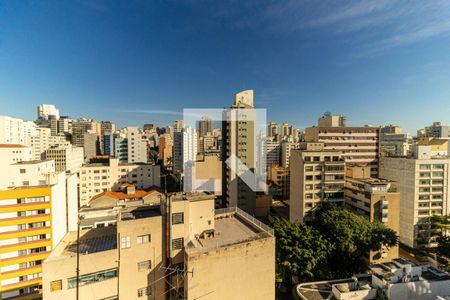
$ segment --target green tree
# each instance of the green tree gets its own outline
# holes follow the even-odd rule
[[[450,259],[450,215],[446,216],[441,216],[435,215],[431,217],[431,227],[435,232],[437,236],[436,241],[439,244],[436,248],[436,253],[440,255],[444,256],[448,259]]]
[[[317,267],[325,261],[330,250],[330,245],[316,230],[311,227],[300,225],[281,218],[275,218],[272,222],[276,238],[276,268],[277,282],[282,283],[291,284],[291,278],[295,275],[300,281],[315,279],[321,272]]]
[[[380,223],[372,223],[367,219],[345,209],[339,208],[335,206],[325,206],[318,211],[314,220],[313,225],[326,240],[332,245],[327,264],[322,267],[329,270],[323,270],[323,273],[329,273],[334,278],[338,278],[347,277],[360,272],[366,271],[369,263],[369,250],[380,250],[381,246],[392,247],[398,243],[398,238],[395,232]]]

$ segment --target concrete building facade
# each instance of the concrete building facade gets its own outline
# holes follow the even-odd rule
[[[272,230],[239,209],[214,210],[214,196],[203,193],[178,193],[161,199],[161,203],[150,205],[129,205],[121,209],[118,215],[116,225],[81,231],[80,248],[80,299],[173,299],[177,298],[194,299],[201,297],[208,299],[275,299],[275,243]],[[74,272],[76,265],[76,232],[69,232],[58,246],[43,264],[43,291],[45,299],[71,299],[76,295],[76,279]]]
[[[433,215],[448,215],[450,212],[450,193],[449,189],[450,163],[450,158],[440,155],[432,156],[428,146],[424,146],[417,152],[415,157],[383,157],[380,162],[380,177],[395,181],[400,195],[400,241],[411,247],[429,246],[431,234],[429,223],[429,218]],[[422,148],[428,148],[428,150]]]
[[[340,151],[334,150],[325,150],[323,143],[304,143],[299,150],[291,151],[290,164],[290,206],[289,213],[291,222],[309,222],[314,216],[314,210],[323,202],[331,202],[344,206],[345,163],[343,156]]]
[[[399,236],[400,230],[400,195],[397,191],[394,181],[383,179],[370,177],[370,167],[347,167],[346,172],[345,195],[345,207],[358,214],[363,216],[372,222],[378,222],[382,223],[387,227],[395,231]],[[371,251],[369,255],[369,259],[371,263],[377,263],[389,261],[399,257],[399,247],[395,246],[389,248],[383,247],[377,251]]]
[[[160,166],[156,165],[148,164],[119,163],[118,158],[110,158],[107,163],[93,163],[82,166],[80,170],[80,202],[81,206],[86,205],[92,197],[102,192],[109,191],[115,191],[119,190],[121,185],[128,182],[134,184],[139,189],[146,189],[155,186],[160,187]]]
[[[378,173],[378,164],[380,149],[380,132],[379,128],[366,126],[364,127],[346,127],[318,126],[318,127],[305,128],[305,142],[323,142],[325,150],[337,150],[342,152],[342,156],[348,165],[367,165],[371,167],[372,176],[376,177]],[[343,124],[343,121],[323,122],[323,125],[331,124],[335,125]],[[330,118],[335,116],[324,116]]]

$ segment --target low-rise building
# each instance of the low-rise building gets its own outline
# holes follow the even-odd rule
[[[303,283],[296,286],[297,297],[303,300],[348,299],[360,300],[383,299],[408,300],[429,300],[442,299],[450,296],[450,275],[429,265],[416,265],[404,259],[399,258],[391,261],[378,264],[371,266],[369,274],[364,274],[356,275],[351,278],[317,282]]]
[[[400,229],[400,195],[397,191],[394,181],[383,179],[370,177],[370,167],[347,167],[346,173],[345,196],[345,206],[352,211],[365,217],[372,222],[381,222],[387,227],[395,231],[398,236]],[[369,259],[371,263],[376,263],[388,261],[399,257],[399,247],[395,246],[387,248],[383,246],[377,251],[371,251],[369,255]]]
[[[160,187],[160,166],[151,164],[137,163],[119,163],[118,158],[109,158],[107,163],[90,163],[83,166],[80,170],[80,202],[81,206],[86,205],[92,197],[102,192],[111,191],[119,191],[122,184],[127,183],[132,183],[139,189],[146,189],[155,186]]]
[[[71,299],[75,297],[76,290],[77,248],[78,244],[80,278],[79,287],[80,299],[171,299],[175,298],[194,299],[207,296],[212,299],[275,299],[275,240],[271,229],[239,209],[233,208],[214,211],[214,196],[204,193],[178,193],[168,196],[159,204],[142,204],[124,207],[118,212],[116,225],[82,230],[77,244],[76,232],[69,232],[44,263],[43,268],[43,291],[45,299]]]

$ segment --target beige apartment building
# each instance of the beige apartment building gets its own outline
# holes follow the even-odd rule
[[[345,164],[343,156],[339,150],[324,150],[324,143],[302,143],[299,150],[293,150],[290,159],[290,220],[293,222],[299,222],[303,223],[311,220],[314,215],[314,211],[321,202],[332,202],[343,206],[344,202]]]
[[[49,148],[44,151],[44,158],[48,160],[55,160],[55,165],[56,171],[63,172],[61,171],[70,172],[74,172],[72,173],[78,172],[82,165],[84,161],[84,151],[82,147],[74,147],[71,145],[63,146],[54,146]]]
[[[214,196],[206,193],[177,193],[162,198],[160,203],[129,205],[121,209],[118,215],[116,225],[90,229],[82,231],[79,245],[80,273],[79,289],[80,299],[222,299],[263,299],[271,300],[275,298],[275,242],[273,230],[236,207],[214,211]],[[69,232],[63,240],[43,264],[43,292],[45,300],[74,299],[77,285],[76,276],[77,241],[76,232]]]
[[[383,179],[370,177],[370,167],[346,167],[346,173],[345,196],[345,206],[350,210],[367,218],[372,222],[381,222],[389,228],[395,231],[398,236],[400,229],[400,193],[398,193],[394,181]],[[377,251],[371,251],[369,258],[371,263],[379,263],[389,261],[399,256],[399,247],[395,246],[389,248],[383,247]]]
[[[289,169],[281,166],[276,165],[272,165],[269,169],[268,176],[268,180],[273,183],[275,191],[275,195],[279,199],[289,199],[290,187],[290,174]]]
[[[235,95],[233,104],[230,109],[224,111],[224,115],[222,140],[223,144],[222,149],[224,156],[222,159],[223,167],[223,171],[222,180],[223,178],[222,192],[225,206],[238,207],[251,214],[254,215],[256,211],[256,192],[251,189],[226,163],[230,158],[230,164],[234,170],[239,170],[239,161],[252,171],[256,170],[255,153],[255,127],[256,113],[254,109],[254,90],[246,90]]]
[[[411,247],[429,246],[430,236],[429,218],[433,215],[448,215],[450,212],[449,170],[450,164],[450,159],[446,153],[438,150],[434,151],[432,146],[428,145],[417,145],[415,153],[413,157],[383,157],[380,162],[380,177],[396,181],[400,197],[400,241]]]
[[[378,161],[380,150],[380,129],[377,127],[363,126],[365,127],[345,127],[345,119],[341,116],[326,116],[319,119],[319,127],[305,128],[305,141],[310,142],[324,142],[324,150],[336,150],[341,151],[347,165],[367,165],[371,167],[371,173],[373,177],[377,177],[378,167]]]
[[[287,168],[289,167],[289,160],[291,155],[291,151],[294,149],[298,149],[300,144],[297,142],[283,141],[281,144],[281,166]]]
[[[92,197],[102,192],[109,191],[116,191],[120,189],[121,185],[127,182],[134,184],[139,189],[146,189],[155,186],[160,187],[160,166],[156,165],[140,163],[119,163],[118,158],[109,158],[108,162],[104,163],[92,163],[84,165],[80,170],[80,202],[81,206],[86,205]]]

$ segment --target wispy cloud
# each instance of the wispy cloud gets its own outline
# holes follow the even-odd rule
[[[363,1],[350,4],[332,11],[327,15],[311,20],[307,25],[312,27],[316,27],[329,26],[340,22],[344,22],[358,18],[365,17],[384,10],[392,5],[396,1],[390,0],[372,0],[368,1]]]
[[[298,32],[319,32],[334,35],[339,38],[346,39],[348,35],[355,49],[363,55],[379,53],[398,47],[445,35],[450,33],[450,0],[434,0],[430,1],[416,0],[352,0],[344,1],[324,0],[320,1],[310,0],[292,0],[278,1],[268,0],[246,1],[242,3],[232,0],[222,1],[219,8],[215,7],[211,13],[222,22],[228,23],[235,28],[245,30],[249,29],[278,35],[289,34],[294,35]]]

